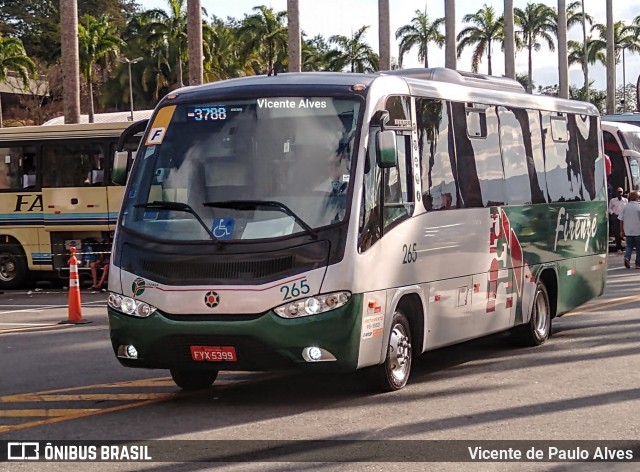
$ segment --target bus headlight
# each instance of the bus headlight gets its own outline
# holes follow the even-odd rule
[[[158,309],[144,302],[128,297],[111,292],[110,291],[108,299],[108,306],[115,310],[116,310],[127,315],[144,318],[149,316]]]
[[[318,314],[333,310],[343,306],[348,302],[351,296],[350,292],[337,292],[310,297],[294,301],[278,307],[274,309],[275,313],[280,317],[289,319],[296,318]]]

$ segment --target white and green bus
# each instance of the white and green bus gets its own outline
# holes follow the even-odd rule
[[[598,112],[591,104],[528,94],[514,81],[442,69],[417,69],[375,74],[311,73],[241,78],[177,90],[163,99],[151,118],[130,175],[116,231],[109,282],[108,310],[112,345],[118,359],[124,366],[169,369],[176,384],[186,390],[211,386],[219,371],[294,368],[341,373],[366,368],[379,388],[389,391],[405,387],[414,357],[426,351],[509,329],[524,345],[540,345],[549,338],[552,319],[603,293],[606,278],[607,212],[605,173]]]

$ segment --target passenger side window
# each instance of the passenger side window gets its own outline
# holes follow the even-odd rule
[[[581,201],[580,192],[582,183],[576,147],[570,145],[569,140],[566,114],[543,112],[542,118],[544,137],[545,165],[547,185],[547,191],[551,202]]]
[[[413,213],[414,203],[414,197],[411,161],[411,134],[396,134],[396,145],[398,161],[395,168],[385,169],[383,181],[384,189],[384,210],[383,219],[385,228],[390,228],[397,222],[405,217],[409,216]]]
[[[80,142],[68,143],[48,143],[43,148],[43,165],[47,170],[43,175],[43,187],[52,188],[93,186],[104,186],[104,153],[101,145],[96,143]]]
[[[418,150],[420,158],[423,190],[423,202],[427,211],[449,209],[458,207],[458,183],[456,178],[454,152],[450,149],[449,136],[449,116],[448,103],[437,100],[425,99],[418,98],[416,102],[416,109],[418,136]]]
[[[528,173],[526,152],[523,137],[523,130],[514,112],[504,107],[498,107],[498,111],[500,123],[500,135],[502,155],[505,179],[505,191],[506,203],[512,205],[520,205],[532,202],[531,188]]]
[[[37,148],[34,146],[17,146],[11,147],[0,148],[0,154],[2,161],[2,167],[0,167],[0,190],[15,190],[32,189],[37,186],[36,165],[36,154]]]
[[[496,112],[494,107],[487,107],[484,112],[478,111],[469,113],[468,122],[473,118],[473,113],[484,115],[486,124],[486,137],[481,135],[476,138],[470,139],[475,156],[477,172],[481,190],[483,206],[487,207],[499,205],[503,205],[506,200],[504,190],[504,179],[503,168],[499,153],[500,146],[498,130],[498,121]]]

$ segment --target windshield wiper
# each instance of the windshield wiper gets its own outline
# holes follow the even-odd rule
[[[318,236],[314,229],[310,226],[300,217],[296,213],[283,203],[275,201],[259,200],[229,200],[227,201],[215,201],[202,203],[204,206],[209,207],[224,208],[242,210],[256,210],[261,208],[265,208],[269,210],[275,209],[283,212],[294,218],[295,221],[314,239],[318,239]]]
[[[182,202],[162,201],[154,201],[146,203],[136,204],[133,206],[137,208],[152,209],[165,210],[186,212],[192,214],[205,230],[213,241],[217,243],[221,242],[206,225],[206,224],[190,205]]]

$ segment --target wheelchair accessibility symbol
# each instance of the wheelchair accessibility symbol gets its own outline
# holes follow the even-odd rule
[[[212,232],[215,237],[222,240],[227,239],[231,239],[233,235],[233,231],[235,223],[235,220],[231,218],[221,218],[219,219],[214,219],[212,226]]]

